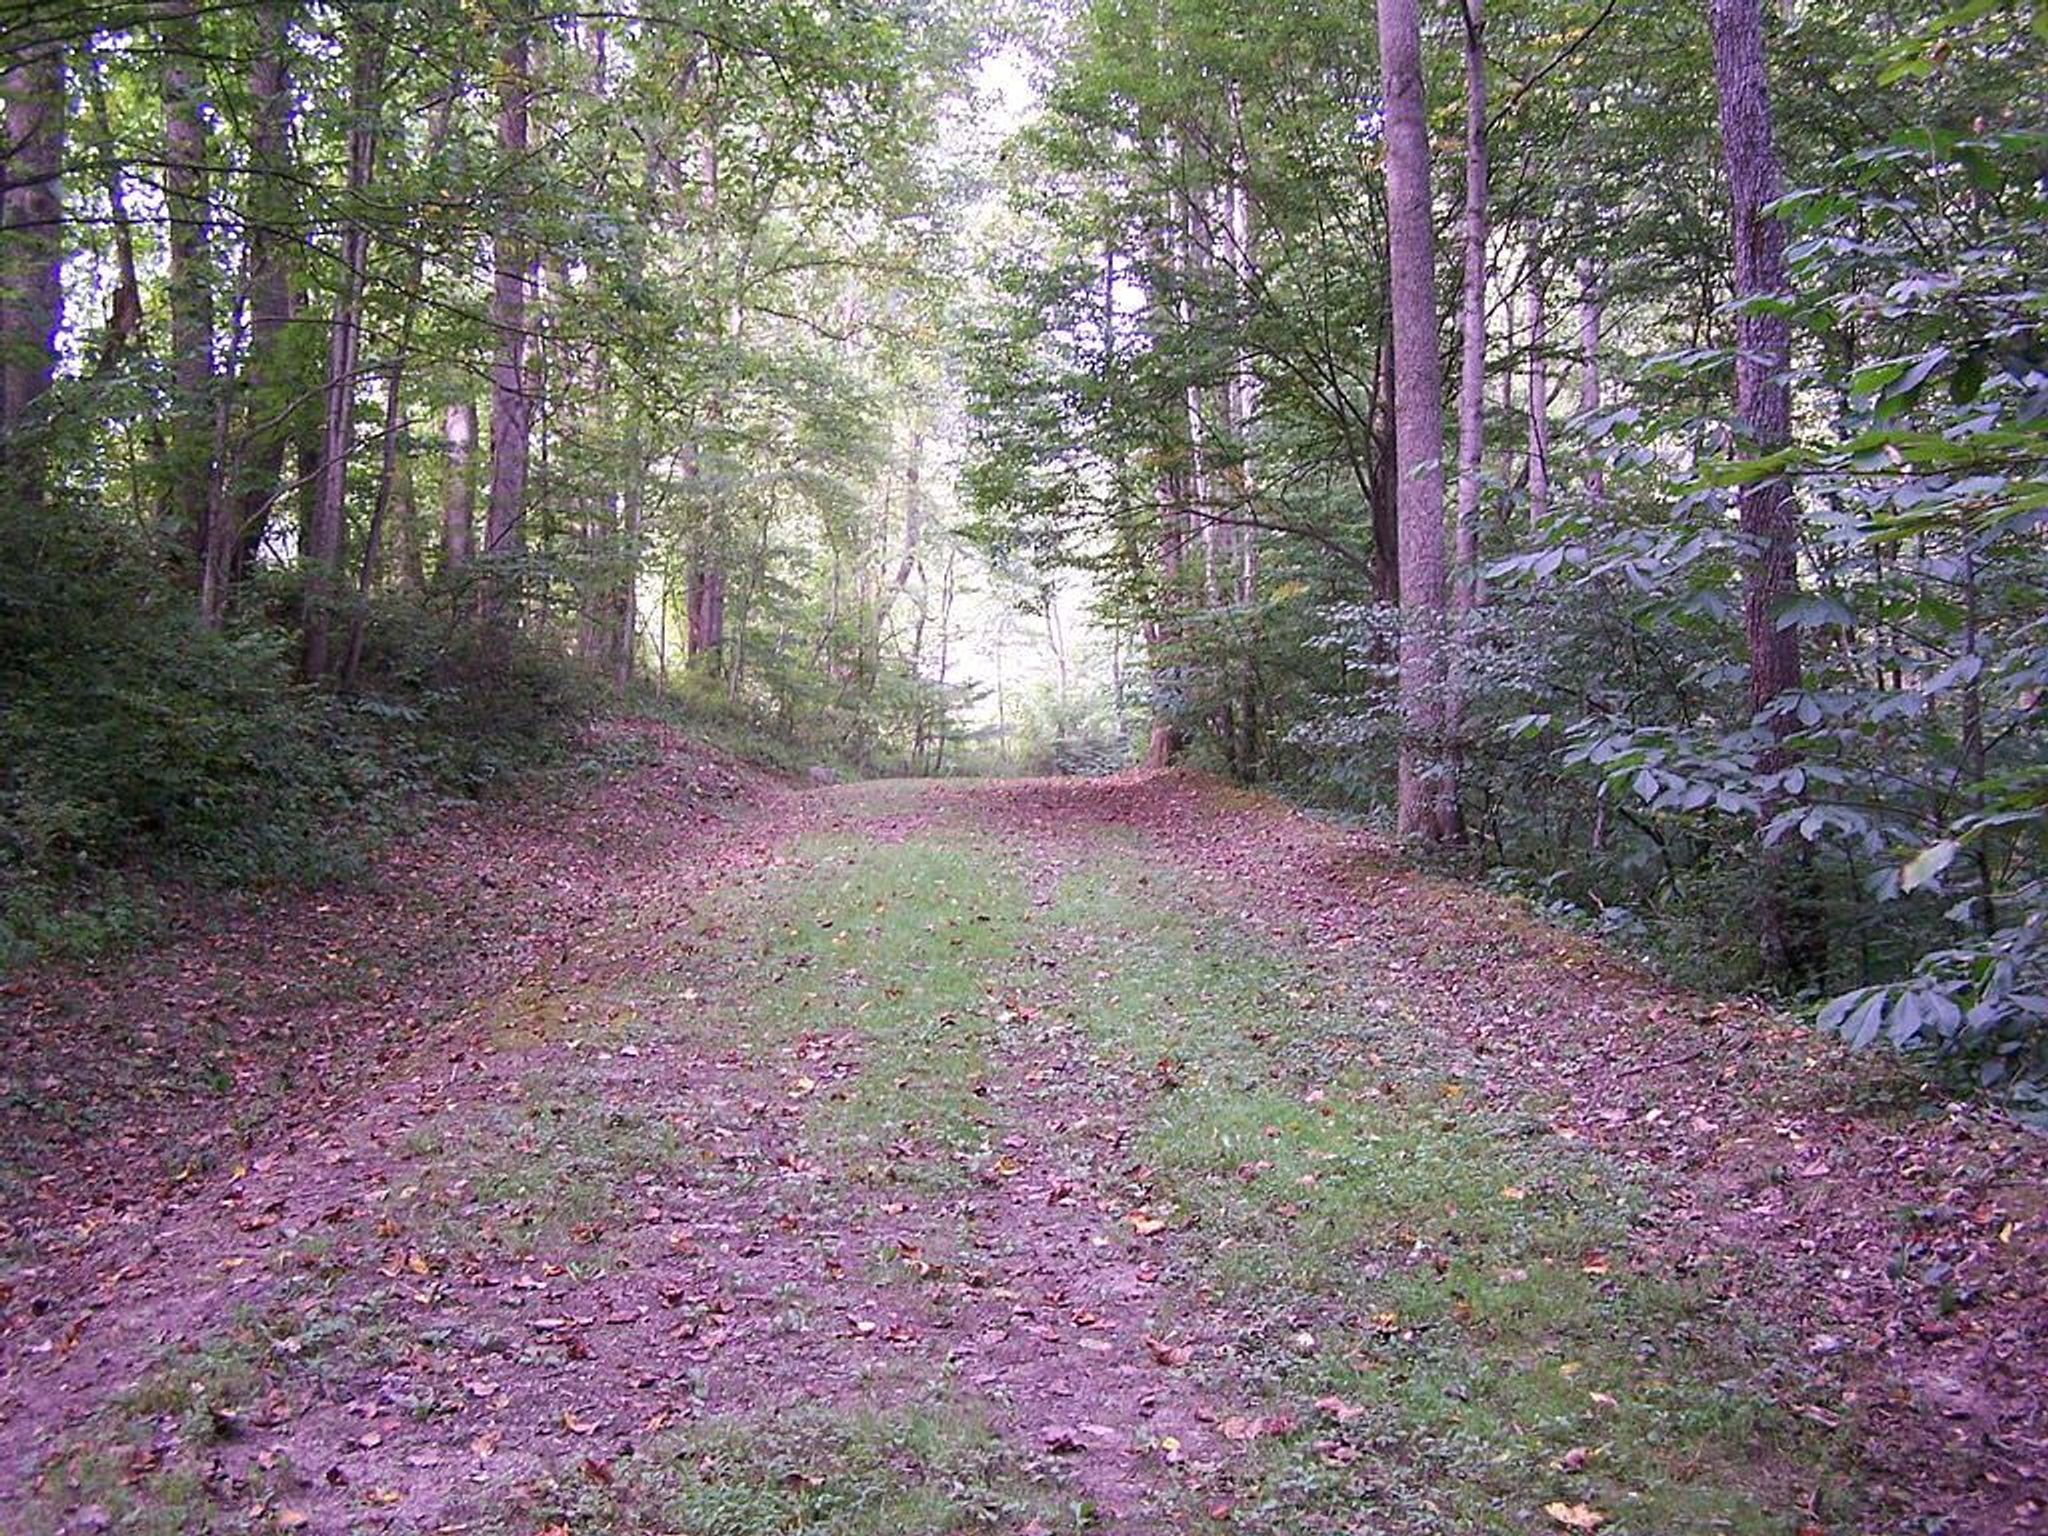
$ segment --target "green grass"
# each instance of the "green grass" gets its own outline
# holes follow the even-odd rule
[[[319,1305],[243,1312],[215,1336],[168,1352],[136,1382],[116,1394],[44,1462],[24,1499],[0,1526],[12,1536],[67,1536],[81,1529],[76,1512],[95,1509],[105,1520],[89,1528],[122,1536],[218,1536],[276,1528],[268,1513],[271,1499],[294,1486],[294,1470],[283,1457],[260,1461],[239,1451],[252,1424],[327,1380],[394,1363],[400,1345],[380,1293],[336,1309]]]
[[[578,1254],[593,1269],[616,1259],[605,1240],[627,1216],[631,1188],[637,1179],[659,1177],[679,1167],[685,1153],[677,1127],[658,1116],[605,1103],[603,1083],[586,1073],[535,1072],[524,1080],[520,1105],[429,1120],[409,1134],[405,1150],[419,1161],[418,1187],[438,1219],[422,1236],[437,1249],[491,1250],[515,1256]]]
[[[1288,1536],[1373,1530],[1445,1534],[1558,1531],[1545,1505],[1598,1509],[1610,1536],[1755,1536],[1871,1524],[1854,1497],[1853,1422],[1831,1434],[1790,1410],[1811,1389],[1800,1354],[1700,1268],[1679,1275],[1637,1251],[1659,1191],[1555,1133],[1538,1112],[1495,1108],[1443,1068],[1427,1028],[1391,996],[1361,996],[1343,969],[1247,931],[1235,914],[1120,847],[1062,879],[1048,906],[1013,857],[950,828],[813,839],[787,864],[706,904],[687,988],[665,975],[634,980],[633,1034],[752,1054],[801,1114],[805,1151],[869,1186],[871,1199],[949,1190],[991,1163],[1007,1129],[1005,1075],[1063,1049],[1074,1072],[1132,1116],[1158,1236],[1122,1235],[1162,1267],[1160,1332],[1229,1329],[1231,1348],[1191,1364],[1204,1398],[1257,1416],[1256,1432],[1198,1503],[1228,1495],[1228,1523],[1195,1513],[1182,1526]],[[1090,1518],[991,1430],[978,1404],[892,1386],[876,1400],[716,1420],[661,1434],[597,1476],[566,1467],[505,1503],[508,1536],[564,1525],[575,1536],[759,1536],[790,1531],[848,1536],[1086,1528]],[[602,1053],[526,1077],[515,1100],[422,1124],[407,1142],[424,1211],[414,1243],[431,1271],[463,1248],[552,1257],[583,1273],[609,1265],[639,1192],[695,1166],[689,1138],[651,1102],[615,1103]],[[266,1496],[252,1467],[211,1485],[209,1448],[250,1406],[323,1370],[440,1347],[322,1292],[329,1261],[315,1242],[294,1253],[300,1302],[178,1357],[119,1399],[45,1472],[70,1490],[49,1506],[99,1502],[119,1533],[219,1532]],[[882,1242],[870,1257],[878,1281],[918,1286],[973,1247],[969,1231]],[[917,806],[900,785],[841,792],[885,816]],[[1201,1328],[1178,1329],[1171,1298],[1200,1295]],[[605,1008],[579,1005],[576,1018],[619,1028]],[[802,1297],[777,1301],[801,1329]]]
[[[768,894],[769,916],[759,931],[738,1009],[742,1029],[759,1046],[789,1045],[807,1036],[834,1036],[857,1042],[859,1066],[850,1078],[790,1085],[808,1100],[805,1129],[809,1153],[855,1169],[868,1182],[954,1183],[987,1153],[992,1116],[976,1090],[988,1080],[991,1048],[1012,1020],[1009,985],[1033,910],[1019,873],[990,848],[918,835],[897,844],[821,838],[805,844],[796,864]],[[902,787],[883,784],[842,792],[882,803],[902,796]]]
[[[760,1418],[714,1420],[663,1436],[614,1468],[610,1485],[589,1482],[542,1504],[540,1525],[563,1525],[574,1536],[915,1536],[959,1536],[978,1531],[1013,1533],[1032,1523],[1049,1534],[1084,1529],[1089,1515],[1038,1482],[970,1405],[944,1400],[912,1408],[799,1409]]]
[[[1234,1528],[1286,1532],[1350,1529],[1369,1510],[1395,1529],[1469,1532],[1544,1529],[1548,1502],[1594,1506],[1614,1533],[1791,1532],[1807,1519],[1798,1503],[1818,1488],[1829,1516],[1848,1509],[1846,1452],[1785,1407],[1774,1371],[1789,1347],[1713,1292],[1711,1274],[1677,1280],[1631,1270],[1628,1239],[1649,1195],[1529,1117],[1472,1108],[1463,1084],[1433,1074],[1422,1025],[1200,909],[1154,872],[1142,885],[1122,863],[1069,881],[1055,909],[1070,948],[1104,961],[1079,968],[1073,1016],[1118,1071],[1155,1084],[1139,1155],[1155,1171],[1155,1210],[1183,1229],[1177,1243],[1253,1323],[1242,1356],[1271,1399],[1263,1480],[1234,1515]]]

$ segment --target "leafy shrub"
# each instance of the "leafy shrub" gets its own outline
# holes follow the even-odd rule
[[[379,605],[366,632],[362,690],[348,697],[295,682],[290,634],[255,610],[224,633],[199,627],[189,595],[167,583],[146,542],[58,505],[10,508],[0,518],[0,965],[46,951],[91,951],[147,928],[155,882],[178,879],[225,885],[330,879],[356,871],[376,839],[411,820],[425,788],[475,795],[561,755],[597,697],[588,679],[533,640],[488,645],[473,625],[403,605]],[[271,612],[291,612],[291,582],[276,578],[266,592]]]

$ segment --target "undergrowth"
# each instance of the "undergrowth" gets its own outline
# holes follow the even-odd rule
[[[351,690],[309,687],[296,681],[288,620],[297,607],[293,581],[277,572],[264,579],[219,632],[199,627],[187,604],[166,591],[146,545],[58,509],[15,510],[0,518],[0,969],[43,955],[86,955],[148,935],[156,926],[167,886],[219,888],[330,881],[356,873],[379,842],[414,826],[435,797],[488,795],[569,758],[600,698],[596,681],[538,639],[484,631],[452,593],[380,600],[368,614],[360,671]]]

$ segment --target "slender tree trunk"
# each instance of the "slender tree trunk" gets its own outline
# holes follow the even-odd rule
[[[1790,327],[1780,308],[1759,308],[1757,301],[1782,301],[1790,295],[1783,223],[1766,211],[1783,189],[1774,137],[1760,0],[1711,0],[1710,11],[1723,155],[1731,196],[1737,323],[1736,409],[1743,450],[1763,457],[1790,443]],[[1797,511],[1789,482],[1776,476],[1744,486],[1739,497],[1739,525],[1749,547],[1745,579],[1745,627],[1749,651],[1751,711],[1760,715],[1802,682],[1798,630],[1776,623],[1781,607],[1797,593]],[[1760,904],[1761,949],[1766,968],[1782,976],[1800,969],[1812,927],[1796,910],[1782,848],[1767,849],[1766,891]],[[1782,746],[1764,753],[1763,772],[1777,772],[1790,761]],[[1774,739],[1789,733],[1791,721],[1776,713],[1767,726]],[[1769,796],[1763,809],[1766,820],[1779,809],[1783,796]]]
[[[177,0],[158,22],[163,58],[161,82],[165,117],[164,188],[168,235],[168,287],[173,395],[166,470],[170,514],[188,552],[205,622],[217,623],[224,609],[231,545],[213,520],[213,288],[208,175],[209,133],[201,109],[204,97],[195,6],[188,0]]]
[[[1515,387],[1517,372],[1515,363],[1518,334],[1516,319],[1516,305],[1511,301],[1503,307],[1505,365],[1500,373],[1500,420],[1505,424],[1514,420],[1516,392]],[[1512,436],[1504,435],[1501,456],[1501,479],[1504,486],[1513,487],[1518,473]]]
[[[1447,686],[1447,585],[1443,497],[1442,361],[1439,345],[1425,91],[1417,0],[1380,0],[1378,26],[1383,86],[1396,408],[1398,539],[1401,598],[1400,702],[1403,725],[1399,770],[1398,823],[1402,834],[1433,842],[1457,840],[1457,794],[1452,765],[1444,751]]]
[[[128,212],[120,156],[113,130],[97,54],[89,48],[83,56],[84,85],[92,116],[94,147],[105,162],[104,178],[116,263],[114,288],[97,368],[105,369],[117,363],[139,334],[143,316],[131,218]]]
[[[495,349],[491,373],[490,476],[483,555],[493,560],[512,559],[523,552],[531,425],[535,403],[529,392],[527,306],[531,261],[523,231],[524,197],[515,189],[502,198],[492,248],[494,282],[490,313]],[[514,189],[525,186],[529,103],[532,91],[530,17],[522,10],[503,46],[499,84],[498,139]],[[507,583],[494,575],[485,588],[485,612],[492,620],[503,616]]]
[[[395,465],[392,489],[393,507],[392,525],[397,581],[406,592],[417,596],[426,590],[426,573],[412,454],[402,454]]]
[[[287,226],[293,207],[287,180],[293,94],[287,70],[290,5],[271,2],[258,9],[259,42],[250,77],[250,94],[255,109],[245,213],[248,230],[249,349],[242,382],[244,410],[236,483],[231,503],[235,524],[231,580],[239,581],[255,562],[278,491],[286,453],[295,430],[297,380],[289,376],[287,340],[293,313],[290,261],[295,242]]]
[[[334,609],[340,598],[346,534],[347,478],[354,437],[354,411],[370,238],[361,203],[372,181],[378,149],[386,34],[380,21],[365,20],[358,31],[351,93],[346,182],[347,208],[341,244],[342,278],[329,333],[325,424],[313,507],[302,558],[307,580],[302,671],[309,680],[325,677],[332,668],[331,631]]]
[[[1598,264],[1589,256],[1578,263],[1580,346],[1579,409],[1582,425],[1588,425],[1602,408],[1602,381],[1599,354],[1602,331],[1603,302],[1601,273]],[[1605,498],[1604,470],[1596,457],[1592,457],[1587,472],[1587,488],[1590,499],[1597,504]]]
[[[1242,778],[1255,778],[1261,754],[1261,705],[1257,667],[1258,616],[1258,530],[1252,524],[1255,490],[1250,438],[1258,406],[1258,383],[1243,336],[1252,304],[1255,268],[1248,151],[1243,130],[1242,91],[1234,79],[1227,90],[1231,142],[1225,188],[1224,226],[1234,340],[1230,374],[1225,386],[1225,419],[1232,457],[1232,506],[1243,521],[1234,531],[1237,553],[1234,600],[1243,615],[1243,627],[1236,640],[1233,659],[1234,720],[1237,736],[1233,755]]]
[[[1152,679],[1152,724],[1143,766],[1160,770],[1170,765],[1186,744],[1174,714],[1174,672],[1179,659],[1174,653],[1182,634],[1182,566],[1188,528],[1184,449],[1180,440],[1186,417],[1183,410],[1181,423],[1161,422],[1156,488],[1159,595],[1145,629]],[[1147,294],[1147,316],[1155,348],[1170,336],[1175,317],[1159,287],[1175,273],[1175,238],[1170,227],[1153,230],[1154,278]],[[1112,307],[1105,323],[1111,323],[1110,352],[1115,350]]]
[[[701,500],[701,521],[691,546],[692,556],[686,591],[689,651],[693,664],[715,670],[721,666],[724,643],[724,593],[726,570],[716,486]],[[699,237],[716,270],[720,173],[715,124],[705,124],[697,143],[698,172],[696,211]],[[688,473],[703,484],[703,459],[709,445],[699,442],[689,458]],[[722,408],[715,392],[705,405],[705,425],[714,428],[722,422]],[[720,315],[715,329],[721,338],[728,328],[727,317]]]
[[[636,423],[628,432],[625,446],[626,480],[620,499],[620,548],[617,555],[622,567],[613,587],[611,672],[614,685],[622,692],[631,685],[634,667],[637,618],[637,580],[643,519],[646,476],[646,452],[640,427]]]
[[[45,454],[27,439],[36,402],[50,389],[55,374],[56,340],[62,317],[63,228],[59,184],[64,151],[67,107],[62,49],[56,41],[23,41],[4,77],[7,188],[0,202],[0,472],[0,493],[30,505],[42,500]]]
[[[1458,398],[1458,475],[1451,599],[1453,622],[1449,627],[1443,714],[1445,756],[1454,786],[1462,780],[1464,760],[1464,708],[1467,677],[1465,662],[1470,617],[1483,600],[1479,556],[1486,394],[1486,322],[1489,172],[1483,0],[1463,0],[1463,32],[1466,96],[1463,272],[1460,305],[1460,372]],[[1453,819],[1458,815],[1454,791],[1449,810]]]
[[[1528,372],[1528,496],[1531,527],[1540,527],[1549,517],[1551,502],[1549,431],[1550,390],[1548,373],[1547,272],[1538,253],[1532,248],[1528,255],[1530,288],[1529,303],[1530,346]]]
[[[1383,336],[1377,348],[1370,439],[1371,467],[1369,497],[1374,539],[1373,556],[1374,596],[1380,603],[1400,603],[1399,524],[1398,490],[1399,476],[1396,424],[1397,391],[1394,352],[1390,339]]]
[[[444,417],[445,457],[441,502],[442,518],[442,569],[444,576],[468,565],[474,554],[476,499],[475,458],[478,434],[478,412],[474,401],[465,397],[448,406]]]
[[[356,599],[351,609],[339,679],[342,690],[352,692],[356,687],[367,634],[370,603],[401,464],[405,423],[402,411],[403,363],[395,360],[386,371],[385,418],[381,435],[382,447],[376,494],[364,539],[356,583]]]
[[[1171,253],[1178,341],[1185,371],[1182,394],[1185,425],[1185,458],[1182,476],[1186,510],[1193,527],[1199,528],[1202,560],[1202,592],[1206,607],[1215,608],[1221,602],[1220,575],[1225,556],[1222,545],[1225,529],[1218,523],[1202,390],[1193,365],[1196,313],[1195,290],[1206,281],[1209,239],[1208,224],[1199,189],[1174,193]],[[1193,178],[1195,167],[1183,140],[1178,155],[1183,184]]]
[[[1460,320],[1461,338],[1458,408],[1458,474],[1453,605],[1461,618],[1480,603],[1479,544],[1485,416],[1486,312],[1489,178],[1483,0],[1464,0],[1464,52],[1466,91],[1466,174],[1463,216],[1463,279]]]

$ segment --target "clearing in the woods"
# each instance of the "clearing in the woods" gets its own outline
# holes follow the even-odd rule
[[[2041,1528],[2042,1146],[1987,1110],[1959,1108],[1760,1009],[1700,1003],[1486,894],[1415,874],[1363,839],[1190,776],[794,790],[672,743],[653,767],[518,819],[451,826],[436,852],[349,893],[208,917],[163,949],[95,972],[20,976],[8,992],[6,1279],[0,1304],[0,1528],[13,1532],[390,1531],[505,1533],[1390,1532],[1838,1532]]]

